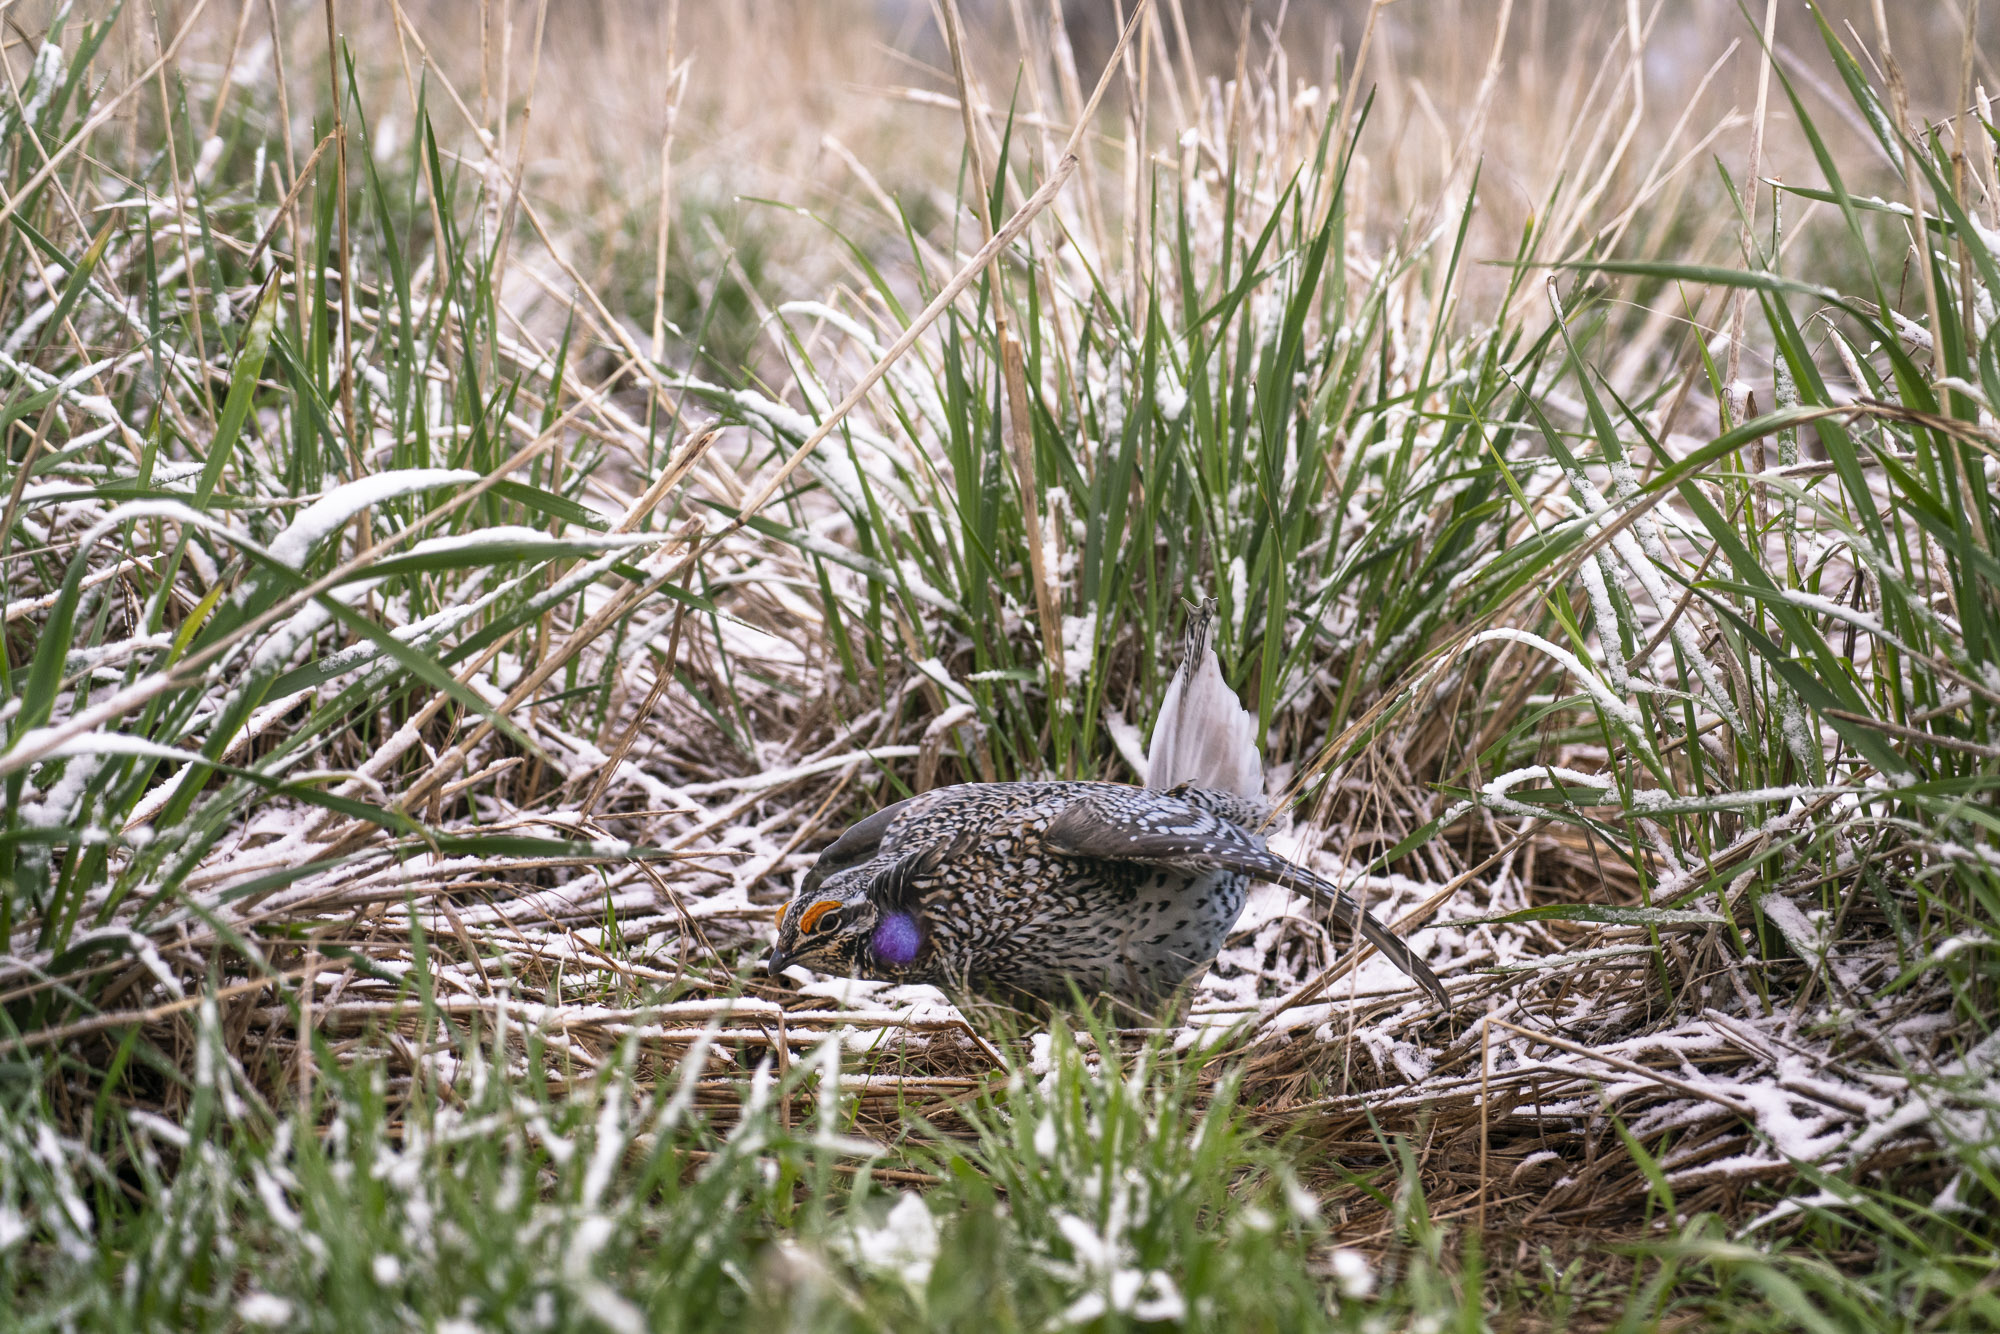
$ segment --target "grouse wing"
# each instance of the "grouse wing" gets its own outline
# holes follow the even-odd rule
[[[1094,795],[1077,800],[1052,821],[1044,834],[1050,849],[1071,856],[1150,863],[1192,870],[1226,870],[1285,887],[1314,900],[1345,932],[1358,932],[1393,963],[1432,994],[1448,1012],[1450,998],[1433,971],[1400,940],[1335,885],[1265,848],[1260,838],[1208,810],[1170,794],[1136,790],[1133,798]]]

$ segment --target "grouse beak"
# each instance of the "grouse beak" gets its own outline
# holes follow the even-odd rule
[[[785,952],[774,946],[773,950],[766,963],[766,973],[772,977],[777,977],[790,965],[791,959]]]

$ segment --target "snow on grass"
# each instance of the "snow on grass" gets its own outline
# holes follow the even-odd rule
[[[268,546],[272,558],[295,569],[301,568],[314,547],[359,515],[388,500],[421,492],[480,481],[481,474],[461,469],[406,469],[375,473],[335,487],[299,512]]]

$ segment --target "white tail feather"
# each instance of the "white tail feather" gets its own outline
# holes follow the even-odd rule
[[[1168,688],[1151,739],[1147,760],[1147,787],[1165,791],[1186,783],[1259,801],[1264,797],[1263,765],[1256,733],[1256,722],[1224,680],[1211,640],[1216,605],[1212,599],[1204,601],[1190,619],[1183,659]]]

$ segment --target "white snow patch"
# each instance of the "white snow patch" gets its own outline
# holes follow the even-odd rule
[[[286,1298],[259,1290],[254,1290],[245,1294],[236,1304],[236,1313],[245,1324],[265,1328],[274,1328],[290,1324],[293,1314],[293,1303]]]
[[[923,1198],[914,1192],[904,1192],[879,1228],[856,1222],[848,1242],[849,1258],[857,1265],[894,1277],[915,1293],[922,1294],[940,1250],[939,1229]]]
[[[440,469],[409,469],[376,473],[334,488],[302,510],[272,542],[269,551],[275,559],[295,569],[301,568],[314,546],[361,513],[386,500],[429,489],[482,480],[479,473],[466,470]]]

